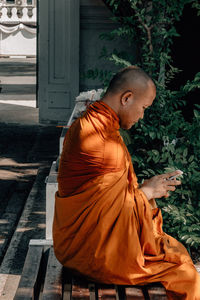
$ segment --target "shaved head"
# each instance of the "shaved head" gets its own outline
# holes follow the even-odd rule
[[[136,66],[130,66],[128,67],[123,69],[116,73],[110,82],[110,83],[107,89],[106,94],[109,93],[113,94],[120,93],[127,90],[134,89],[138,89],[138,88],[142,90],[146,89],[149,85],[150,84],[154,84],[152,80],[147,73],[140,68]]]
[[[120,122],[120,126],[125,129],[131,129],[132,125],[138,122],[138,120],[143,118],[144,114],[144,110],[152,104],[155,98],[156,94],[156,89],[155,85],[153,81],[143,70],[138,67],[134,66],[130,66],[119,71],[111,80],[107,90],[102,99],[102,101],[111,107],[115,112],[119,118]]]

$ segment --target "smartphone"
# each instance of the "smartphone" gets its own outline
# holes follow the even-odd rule
[[[177,179],[175,178],[181,175],[183,175],[183,171],[181,174],[177,174],[168,178],[167,180],[170,180]]]

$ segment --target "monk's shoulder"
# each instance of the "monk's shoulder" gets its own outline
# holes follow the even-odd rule
[[[116,169],[116,171],[125,168],[126,163],[126,159],[125,146],[118,131],[114,131],[109,133],[105,140],[104,151],[104,163],[105,165],[109,165]]]
[[[84,153],[90,153],[90,152],[94,153],[98,153],[103,151],[104,143],[103,132],[102,127],[98,125],[88,121],[88,120],[84,117],[80,119],[79,126],[80,124],[79,130],[79,134],[77,137],[77,143],[78,143],[80,147],[80,151]]]
[[[125,167],[125,155],[124,144],[120,135],[118,131],[111,128],[106,128],[103,124],[89,120],[85,117],[81,117],[73,123],[68,132],[65,143],[65,151],[71,156],[78,155],[79,158],[84,159],[86,158],[89,163],[93,158],[102,167],[114,170],[121,169]]]

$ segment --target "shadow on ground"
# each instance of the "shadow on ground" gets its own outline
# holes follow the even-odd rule
[[[49,172],[52,161],[56,160],[59,152],[59,139],[62,129],[55,126],[50,126],[10,124],[0,123],[0,264],[0,274],[21,274],[28,247],[29,240],[34,238],[41,239],[45,238],[45,218],[46,214],[45,201],[45,179]]]

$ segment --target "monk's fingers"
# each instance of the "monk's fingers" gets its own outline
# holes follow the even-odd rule
[[[166,198],[170,196],[169,193],[166,193],[164,197]]]
[[[171,172],[159,175],[163,177],[161,178],[168,180],[170,177],[178,175],[176,176],[178,176],[184,173],[180,170],[176,170],[176,171]]]
[[[167,191],[175,191],[176,187],[175,189],[175,186],[167,186]]]
[[[169,185],[172,186],[181,185],[181,181],[173,179],[172,180],[168,180],[164,182],[167,184],[168,187]]]
[[[154,179],[161,181],[159,182],[167,181],[165,180],[169,177],[166,177],[166,174],[162,174],[160,175],[156,175],[151,178]]]

